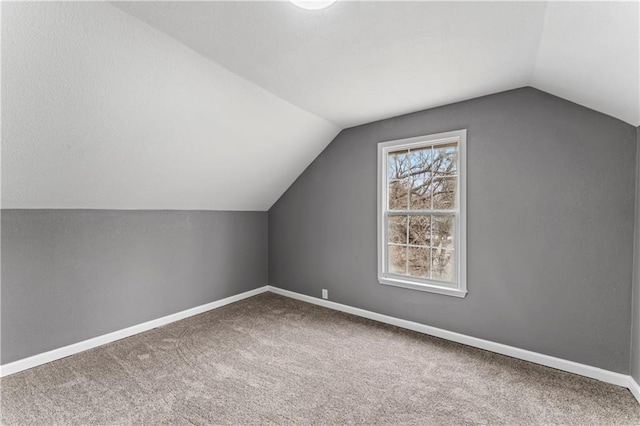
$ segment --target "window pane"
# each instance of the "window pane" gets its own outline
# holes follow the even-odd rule
[[[431,209],[431,179],[429,174],[418,174],[413,176],[410,197],[410,209],[415,210],[427,210]]]
[[[408,260],[409,276],[429,278],[430,260],[430,249],[421,247],[408,247]]]
[[[409,180],[408,178],[401,181],[392,181],[389,183],[388,200],[388,208],[391,210],[408,210],[408,198]]]
[[[430,173],[431,169],[432,157],[432,147],[424,147],[426,148],[411,149],[408,156],[409,160],[409,166],[411,175],[421,174],[425,174]]]
[[[450,209],[455,209],[457,182],[457,178],[438,178],[433,181],[433,210]]]
[[[454,250],[438,249],[431,249],[431,278],[437,280],[449,282],[454,282]]]
[[[407,244],[407,216],[388,216],[388,242],[390,243]]]
[[[406,275],[406,246],[398,246],[388,245],[388,271],[393,274]]]
[[[378,143],[378,155],[384,155],[379,166],[384,174],[378,177],[378,188],[379,200],[383,201],[378,213],[380,222],[378,249],[385,258],[379,259],[380,283],[450,294],[452,290],[460,290],[460,296],[466,289],[466,282],[457,282],[461,276],[465,277],[464,269],[466,261],[461,255],[466,253],[457,244],[464,241],[464,223],[466,212],[462,210],[460,203],[464,204],[465,184],[460,179],[460,174],[466,174],[460,163],[465,157],[465,130],[408,139]]]
[[[432,223],[432,242],[433,247],[454,248],[455,226],[455,216],[451,215],[442,216],[436,215],[431,217]]]
[[[409,169],[408,150],[403,150],[389,153],[387,158],[388,180],[403,179],[409,177]]]
[[[433,172],[434,176],[440,176],[457,175],[457,158],[458,156],[457,143],[451,143],[453,144],[439,145],[434,147],[433,160]]]
[[[430,216],[409,216],[409,244],[415,245],[430,246],[430,226],[431,220]]]

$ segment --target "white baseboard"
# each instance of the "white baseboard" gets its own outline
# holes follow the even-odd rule
[[[538,353],[446,330],[373,312],[294,292],[269,285],[268,291],[284,296],[369,319],[422,333],[478,348],[550,367],[560,370],[584,376],[623,387],[629,388],[640,402],[638,385],[630,376]],[[632,389],[631,381],[636,387]]]
[[[633,377],[629,376],[629,383],[628,387],[631,392],[639,403],[640,403],[640,385],[635,381]]]
[[[110,333],[56,349],[13,362],[0,366],[0,377],[9,375],[69,356],[84,351],[128,337],[196,315],[263,293],[267,291],[268,286],[264,286],[259,288],[186,310]]]
[[[510,346],[401,319],[298,293],[268,285],[236,295],[140,324],[20,360],[0,366],[0,378],[75,354],[196,315],[269,291],[284,296],[343,312],[463,344],[554,368],[628,388],[640,404],[640,385],[630,376]]]

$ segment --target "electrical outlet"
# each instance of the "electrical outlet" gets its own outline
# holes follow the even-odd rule
[[[322,298],[324,299],[328,299],[328,290],[326,289],[322,289]]]

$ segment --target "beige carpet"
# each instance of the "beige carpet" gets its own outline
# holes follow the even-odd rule
[[[267,293],[183,321],[1,379],[1,422],[8,425],[45,424],[419,424],[601,424],[640,424],[640,407],[627,389],[389,326]]]

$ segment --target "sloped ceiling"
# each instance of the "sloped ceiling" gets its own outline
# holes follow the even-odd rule
[[[2,2],[2,208],[172,209],[197,210],[267,210],[340,130],[326,121],[283,100],[212,62],[166,35],[106,3],[98,2]]]
[[[328,120],[340,127],[346,127],[522,86],[530,85],[611,115],[636,126],[640,124],[639,97],[639,21],[638,2],[382,2],[338,0],[332,7],[319,11],[304,11],[287,2],[126,2],[114,3],[122,9],[172,36],[223,66],[302,108]]]
[[[620,119],[636,126],[640,124],[640,2],[615,2],[552,2],[548,4],[534,72],[531,81],[532,86]]]
[[[341,128],[518,87],[531,85],[636,125],[640,124],[639,15],[637,2],[580,3],[512,2],[356,2],[340,0],[328,9],[314,12],[300,9],[287,2],[80,2],[2,3],[2,208],[61,208],[267,210]]]

